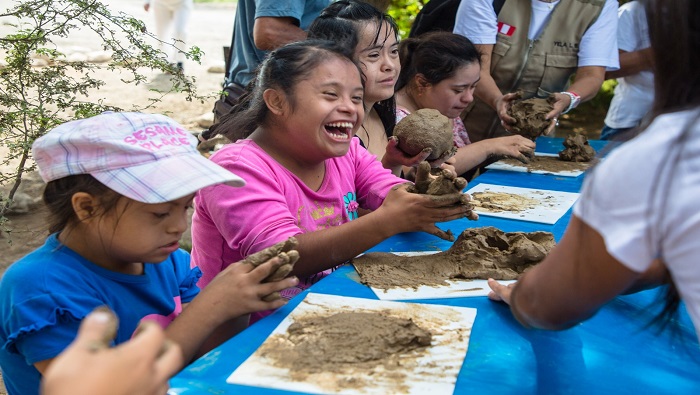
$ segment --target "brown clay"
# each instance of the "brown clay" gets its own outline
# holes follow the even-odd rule
[[[375,288],[383,289],[398,288],[415,288],[422,285],[445,285],[448,279],[482,279],[513,280],[543,259],[555,244],[553,235],[549,232],[512,232],[506,233],[494,227],[485,227],[465,230],[448,250],[434,254],[414,256],[401,256],[389,253],[378,252],[365,254],[352,261],[360,277],[361,282]]]
[[[437,198],[441,196],[447,198],[458,194],[459,204],[463,205],[467,210],[465,217],[471,220],[478,220],[478,214],[472,211],[473,206],[470,202],[470,195],[461,192],[467,184],[466,179],[456,176],[448,170],[437,168],[432,168],[427,161],[423,161],[418,166],[416,170],[416,179],[414,183],[407,188],[407,192],[430,195]],[[436,233],[435,235],[445,240],[454,241],[454,234],[449,230]]]
[[[538,170],[554,172],[563,171],[568,171],[585,170],[590,167],[590,163],[582,162],[573,162],[565,161],[559,157],[539,156],[534,156],[529,163],[525,164],[515,159],[502,159],[501,162],[515,166],[519,166],[526,167],[529,172]]]
[[[274,272],[265,278],[262,282],[264,283],[278,281],[286,277],[293,269],[294,264],[299,260],[299,254],[296,250],[298,243],[297,238],[291,237],[286,240],[273,245],[256,253],[250,255],[243,260],[242,263],[247,263],[256,267],[266,262],[275,257],[280,258],[281,262]],[[262,297],[262,301],[273,301],[281,297],[278,292],[273,293]]]
[[[348,367],[360,364],[375,366],[383,364],[388,358],[430,346],[432,339],[432,333],[416,325],[412,320],[395,317],[374,312],[343,312],[327,316],[313,317],[306,317],[291,324],[284,335],[276,335],[259,350],[277,366],[288,368],[293,376],[319,372],[344,372]]]
[[[509,109],[507,113],[517,121],[512,127],[513,133],[518,134],[522,136],[533,140],[547,131],[551,124],[551,121],[544,118],[553,108],[552,104],[554,100],[551,96],[545,99],[539,98],[533,98],[515,101]]]
[[[453,125],[452,121],[437,110],[433,109],[420,109],[408,115],[396,124],[393,134],[398,138],[398,147],[407,154],[411,156],[417,155],[426,148],[431,148],[431,153],[426,160],[432,161],[438,159],[446,159],[454,155],[456,151],[453,140]]]
[[[566,148],[558,153],[561,160],[573,162],[589,162],[595,157],[596,153],[594,149],[590,146],[587,138],[581,134],[572,134],[567,137],[563,143]]]

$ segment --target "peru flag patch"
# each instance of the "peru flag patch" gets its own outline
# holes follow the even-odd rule
[[[498,32],[505,35],[509,37],[512,36],[516,28],[513,26],[506,24],[502,22],[498,22],[497,26],[498,28]]]

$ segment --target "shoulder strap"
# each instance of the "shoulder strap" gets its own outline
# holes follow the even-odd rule
[[[493,7],[496,14],[498,16],[506,0],[494,0],[493,3]]]
[[[430,0],[421,10],[416,17],[409,33],[409,37],[416,37],[427,32],[440,30],[452,32],[454,26],[456,13],[459,6],[460,0]]]

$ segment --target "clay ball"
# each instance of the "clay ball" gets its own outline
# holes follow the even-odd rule
[[[531,99],[520,100],[516,101],[509,109],[508,114],[517,121],[512,127],[514,133],[533,140],[546,132],[552,122],[544,117],[553,109],[552,102],[553,98],[529,98]]]
[[[453,125],[452,121],[437,110],[433,109],[420,109],[408,115],[396,124],[393,134],[398,138],[398,147],[407,154],[411,156],[417,155],[424,149],[428,147],[432,149],[432,154],[426,159],[434,160],[447,155],[454,150],[453,135]]]

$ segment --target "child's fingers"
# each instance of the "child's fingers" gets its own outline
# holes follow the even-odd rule
[[[296,276],[292,276],[278,281],[262,284],[259,290],[261,298],[264,302],[271,302],[276,300],[280,298],[279,291],[296,286],[300,282]]]
[[[433,230],[428,233],[430,233],[444,240],[449,241],[455,241],[455,239],[454,235],[451,231],[451,230],[444,231],[440,229],[436,226],[433,226]]]
[[[272,258],[252,269],[249,274],[251,275],[254,282],[259,283],[268,277],[284,264],[284,260],[281,258],[276,256]]]
[[[85,317],[80,326],[77,337],[74,343],[76,346],[84,348],[92,352],[108,348],[116,335],[116,331],[118,326],[118,320],[115,314],[107,307],[98,307]]]
[[[298,242],[295,237],[291,237],[286,240],[275,244],[256,253],[252,254],[245,258],[242,262],[248,263],[254,266],[257,266],[264,263],[268,261],[282,252],[287,252],[295,249],[298,244]]]
[[[425,206],[429,208],[438,208],[453,205],[461,202],[462,197],[463,193],[450,193],[452,194],[438,195],[422,195],[420,196],[427,200]]]

